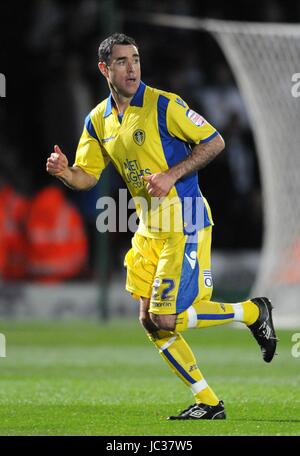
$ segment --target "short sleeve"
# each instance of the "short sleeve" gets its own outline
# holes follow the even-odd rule
[[[186,142],[197,144],[209,141],[219,134],[218,131],[199,114],[188,107],[188,105],[178,97],[176,98],[171,98],[167,110],[167,127],[170,134]]]
[[[98,180],[102,171],[106,167],[110,160],[104,149],[101,144],[95,132],[91,119],[90,114],[86,119],[84,128],[77,149],[76,154],[75,161],[73,166],[77,166],[81,168],[86,172],[92,175]]]

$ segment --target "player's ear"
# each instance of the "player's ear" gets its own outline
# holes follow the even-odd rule
[[[100,61],[99,63],[98,61],[98,67],[100,71],[104,77],[108,77],[108,68],[105,62]]]

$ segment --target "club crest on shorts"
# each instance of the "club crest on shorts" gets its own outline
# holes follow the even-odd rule
[[[151,299],[157,299],[159,297],[158,290],[161,284],[161,280],[158,278],[156,278],[153,283],[152,288],[152,294]]]
[[[145,133],[143,130],[139,129],[137,130],[135,130],[133,134],[133,138],[135,143],[140,146],[144,143],[146,134]]]
[[[197,126],[199,127],[200,126],[204,125],[206,122],[204,118],[201,115],[194,111],[190,109],[189,108],[186,112],[186,116],[187,116],[189,120]]]

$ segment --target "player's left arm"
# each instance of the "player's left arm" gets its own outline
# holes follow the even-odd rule
[[[170,180],[174,180],[174,183],[179,179],[191,173],[199,170],[203,168],[213,160],[225,147],[225,143],[221,135],[219,134],[208,142],[202,143],[195,145],[193,149],[191,154],[185,159],[169,169],[167,172],[170,178]]]
[[[161,197],[166,196],[178,180],[187,175],[203,168],[215,158],[225,147],[225,143],[221,135],[204,119],[198,114],[191,110],[184,104],[171,100],[168,109],[168,129],[171,135],[187,142],[193,142],[195,145],[191,153],[183,160],[163,172],[144,177],[147,182],[146,186],[148,193],[152,196]]]

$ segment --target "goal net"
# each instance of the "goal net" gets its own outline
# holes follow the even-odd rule
[[[150,14],[138,19],[155,25],[195,30],[205,30],[214,36],[228,61],[234,74],[249,115],[256,144],[262,184],[264,226],[263,247],[256,279],[251,296],[269,296],[275,308],[274,317],[280,326],[300,327],[300,26],[291,24],[250,23],[215,20],[202,20],[188,17],[159,14]]]
[[[251,295],[269,297],[275,307],[275,319],[283,326],[300,326],[300,101],[297,81],[300,69],[300,29],[299,25],[283,24],[263,24],[214,21],[206,21],[205,26],[216,38],[231,66],[245,102],[252,124],[260,167],[263,196],[264,230],[262,255],[255,283]]]

